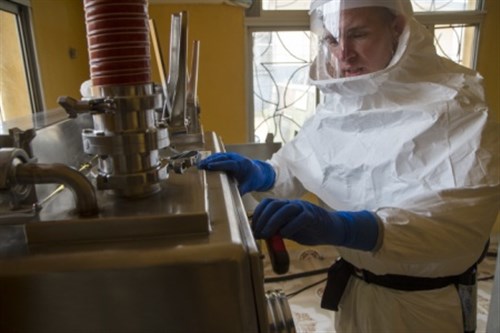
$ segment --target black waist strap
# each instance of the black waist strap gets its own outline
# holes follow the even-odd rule
[[[443,288],[451,284],[456,284],[458,281],[458,276],[440,277],[431,278],[427,277],[416,277],[390,274],[384,275],[377,275],[365,270],[354,269],[354,275],[368,283],[371,283],[388,288],[406,291],[417,291],[438,289]]]
[[[417,277],[390,274],[384,275],[377,275],[365,270],[358,269],[348,262],[341,258],[334,263],[329,269],[327,282],[321,302],[321,307],[329,310],[338,311],[338,305],[349,280],[352,275],[363,280],[368,283],[372,283],[384,287],[398,290],[409,291],[417,291],[437,289],[445,287],[449,285],[457,283],[459,276],[441,277],[437,278]]]

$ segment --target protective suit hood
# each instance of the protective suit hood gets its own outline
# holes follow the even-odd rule
[[[324,60],[321,56],[316,57],[310,67],[310,83],[318,87],[324,93],[336,93],[349,96],[354,96],[368,94],[377,92],[379,87],[385,82],[391,78],[391,75],[396,75],[400,71],[400,64],[405,54],[409,53],[408,50],[408,42],[410,38],[410,29],[407,25],[399,40],[398,46],[390,63],[385,69],[375,72],[352,77],[335,78],[329,77],[321,77],[320,72],[318,68]]]
[[[333,78],[318,77],[317,65],[319,66],[317,58],[310,67],[310,83],[316,86],[325,94],[337,94],[347,97],[367,98],[371,95],[375,93],[379,94],[385,92],[384,84],[391,84],[391,82],[418,82],[420,77],[427,81],[429,76],[436,74],[436,70],[440,70],[441,62],[448,60],[441,59],[435,56],[435,48],[433,44],[433,38],[415,19],[410,18],[399,40],[398,46],[391,61],[387,67],[379,71],[353,77]]]
[[[316,43],[315,47],[316,55],[310,69],[310,82],[315,85],[324,92],[332,92],[336,91],[349,94],[351,89],[373,91],[372,84],[381,85],[387,78],[387,73],[401,58],[407,50],[409,36],[408,25],[413,13],[410,1],[398,0],[317,0],[312,3],[310,12],[311,18],[311,28],[313,39]],[[393,26],[396,16],[406,28],[400,35],[398,39],[390,38],[397,41],[397,48],[393,49],[393,53],[389,63],[383,70],[353,77],[343,77],[343,70],[338,57],[345,52],[351,53],[352,45],[358,43],[357,39],[363,40],[365,34],[372,36],[382,36],[393,33]],[[349,22],[353,15],[348,13],[353,9],[364,9],[369,8],[372,18],[382,16],[374,22],[383,22],[384,30],[390,26],[391,31],[377,31],[368,22],[368,27],[363,26],[366,21]],[[378,8],[386,8],[387,12],[374,11]],[[376,55],[370,54],[371,59],[378,59]],[[350,61],[345,62],[343,66],[349,66]],[[340,53],[334,57],[333,53]],[[376,43],[380,46],[385,44]],[[355,16],[360,15],[356,12]]]

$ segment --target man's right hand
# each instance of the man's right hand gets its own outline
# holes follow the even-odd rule
[[[226,152],[228,153],[215,153],[202,160],[198,164],[198,168],[210,171],[225,171],[231,176],[235,178],[238,183],[238,188],[241,195],[253,191],[265,191],[271,189],[274,184],[276,175],[274,170],[270,164],[266,162],[258,160],[253,160],[236,153]]]

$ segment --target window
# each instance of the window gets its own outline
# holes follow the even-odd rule
[[[29,1],[23,0],[0,0],[0,121],[4,121],[28,115],[32,113],[43,109],[43,105],[40,86],[38,77],[38,69],[33,45],[31,25],[30,22]]]
[[[270,133],[276,142],[286,142],[292,139],[306,119],[315,111],[315,107],[320,97],[318,91],[307,83],[308,75],[308,66],[312,56],[310,41],[308,9],[311,0],[256,0],[253,6],[247,10],[246,22],[247,30],[249,69],[248,77],[252,80],[248,90],[249,98],[249,130],[250,142],[264,142]],[[433,32],[438,53],[470,68],[475,68],[479,32],[479,28],[485,14],[482,10],[484,0],[412,0],[416,18]]]

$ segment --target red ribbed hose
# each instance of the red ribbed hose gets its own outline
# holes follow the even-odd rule
[[[118,85],[134,85],[147,84],[151,82],[151,75],[148,12],[148,5],[147,0],[84,0],[87,37],[89,51],[91,80],[94,86]]]

